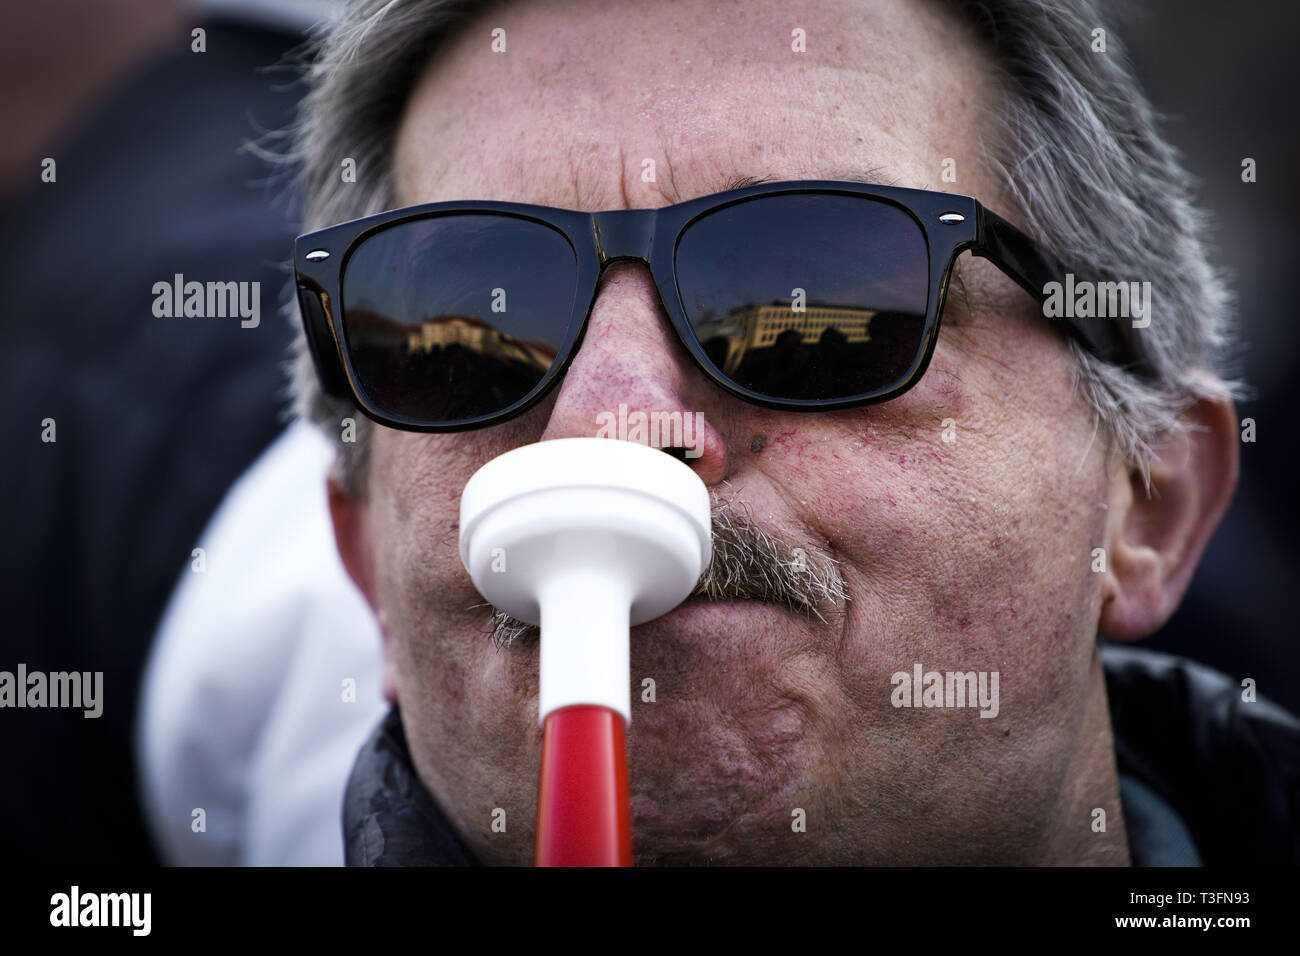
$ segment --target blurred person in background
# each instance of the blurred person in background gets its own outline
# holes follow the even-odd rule
[[[0,546],[8,619],[0,644],[4,670],[103,672],[103,716],[85,720],[80,710],[24,708],[0,711],[0,845],[8,862],[131,864],[156,861],[139,804],[132,748],[137,693],[148,647],[179,574],[194,566],[194,543],[230,484],[282,429],[283,353],[291,335],[276,311],[285,285],[284,252],[294,232],[289,201],[270,186],[267,166],[246,145],[291,121],[297,98],[292,72],[275,71],[330,5],[300,1],[171,3],[161,0],[60,0],[7,5],[0,37],[6,124],[0,218],[0,290],[3,294],[5,489],[14,510]],[[186,281],[256,284],[260,318],[158,315],[156,286]]]

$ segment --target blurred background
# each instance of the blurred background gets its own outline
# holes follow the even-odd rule
[[[1260,691],[1295,713],[1300,712],[1300,630],[1292,597],[1300,583],[1300,505],[1296,498],[1297,439],[1284,420],[1300,396],[1300,318],[1291,284],[1296,277],[1300,181],[1288,171],[1300,158],[1300,124],[1294,99],[1296,65],[1283,40],[1300,30],[1300,4],[1289,2],[1216,3],[1146,0],[1126,5],[1126,36],[1137,72],[1155,106],[1166,115],[1165,133],[1182,152],[1214,223],[1213,246],[1236,295],[1242,337],[1241,370],[1255,397],[1238,405],[1238,417],[1256,420],[1256,442],[1241,445],[1241,477],[1234,503],[1210,544],[1183,604],[1166,628],[1143,645],[1199,659],[1239,678],[1253,677]],[[1257,160],[1257,182],[1242,182],[1243,159]]]
[[[4,496],[11,513],[0,542],[0,580],[9,617],[0,633],[0,669],[104,671],[105,715],[89,721],[76,710],[5,710],[0,721],[0,857],[11,863],[152,864],[161,854],[142,816],[132,736],[145,658],[177,580],[193,561],[192,549],[232,483],[285,428],[283,363],[292,332],[278,310],[287,289],[286,260],[295,230],[293,197],[246,144],[288,124],[300,90],[289,62],[309,25],[330,10],[326,0],[235,0],[193,4],[168,0],[8,0],[0,40],[0,286],[3,378]],[[1256,422],[1256,442],[1243,445],[1240,489],[1177,615],[1147,646],[1190,656],[1239,678],[1254,677],[1261,694],[1300,712],[1300,664],[1292,589],[1300,585],[1294,436],[1288,415],[1296,406],[1300,326],[1292,295],[1300,198],[1293,45],[1300,32],[1300,3],[1141,0],[1104,25],[1126,45],[1172,141],[1181,149],[1214,222],[1214,249],[1232,276],[1242,328],[1241,372],[1255,393],[1238,411]],[[261,283],[261,317],[255,328],[231,319],[155,319],[152,284],[176,276]],[[1257,182],[1242,182],[1243,159],[1256,160]],[[52,418],[58,440],[41,440]]]

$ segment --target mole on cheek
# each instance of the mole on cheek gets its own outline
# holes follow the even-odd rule
[[[749,448],[750,452],[756,454],[760,453],[763,449],[767,440],[765,436],[755,436],[751,441]]]

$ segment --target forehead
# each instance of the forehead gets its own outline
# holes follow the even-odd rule
[[[399,127],[395,164],[397,205],[467,198],[531,202],[587,210],[654,207],[725,189],[736,179],[857,179],[987,196],[977,159],[983,112],[993,100],[993,74],[971,31],[946,5],[918,0],[846,0],[793,8],[781,2],[604,2],[529,2],[504,3],[468,24],[434,57],[415,87]],[[950,158],[958,179],[944,180],[944,162]]]

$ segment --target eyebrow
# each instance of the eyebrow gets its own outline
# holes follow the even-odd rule
[[[898,186],[899,182],[893,177],[885,174],[883,166],[864,169],[856,167],[837,167],[816,178],[831,181],[842,181],[868,184]],[[733,176],[722,185],[718,191],[723,192],[769,182],[783,181],[772,175],[766,174],[761,176],[741,175]]]
[[[724,192],[743,188],[774,180],[771,176],[735,176],[724,183],[719,191]]]

